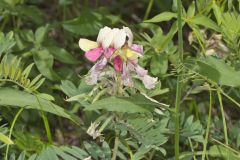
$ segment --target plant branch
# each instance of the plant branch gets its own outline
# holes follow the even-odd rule
[[[179,148],[180,126],[180,106],[181,102],[182,88],[182,79],[183,77],[181,73],[183,72],[178,73],[180,74],[177,80],[176,98],[175,101],[175,113],[176,111],[175,120],[175,160],[179,160],[179,155],[180,153]],[[180,63],[182,63],[183,59],[183,43],[182,26],[182,7],[181,9],[182,5],[181,0],[178,0],[178,51]]]

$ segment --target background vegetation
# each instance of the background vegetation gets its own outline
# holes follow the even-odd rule
[[[175,159],[223,159],[236,160],[240,159],[240,123],[239,118],[240,108],[240,4],[240,0],[182,0],[182,5],[180,0],[76,0],[0,0],[0,54],[1,58],[0,71],[0,159],[9,160],[58,160],[101,159],[106,160],[110,159],[137,160],[144,159],[148,160]],[[95,40],[99,29],[105,26],[116,27],[127,26],[131,28],[135,37],[134,41],[144,46],[144,57],[140,59],[141,66],[147,68],[152,76],[158,77],[160,81],[154,90],[145,90],[141,84],[137,84],[136,90],[127,97],[111,97],[98,86],[90,86],[85,83],[84,77],[93,64],[86,60],[78,45],[79,38],[83,37]],[[102,134],[94,139],[88,134],[90,130]]]

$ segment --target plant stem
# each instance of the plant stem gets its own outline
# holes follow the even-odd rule
[[[223,123],[224,135],[225,143],[228,147],[229,142],[228,144],[228,134],[226,121],[225,117],[224,110],[222,102],[221,90],[219,89],[218,88],[217,93],[218,97],[220,106],[221,112]],[[228,160],[229,158],[229,151],[228,153]]]
[[[239,107],[240,107],[240,104],[238,102],[228,95],[223,91],[221,89],[221,93],[227,98]]]
[[[120,143],[119,138],[119,132],[117,132],[116,135],[114,145],[113,154],[111,160],[116,160],[118,149]]]
[[[176,114],[175,121],[175,160],[179,160],[179,152],[180,154],[179,147],[179,138],[180,130],[180,106],[181,102],[182,86],[182,79],[183,77],[180,71],[177,81],[176,97],[175,102],[175,110]],[[181,0],[178,0],[178,51],[180,63],[183,61],[183,43],[182,26],[182,11],[181,7],[182,5]]]
[[[222,97],[220,92],[218,89],[217,93],[219,101],[221,112],[223,122],[224,136],[225,140],[225,144],[228,145],[228,137],[227,128],[226,121],[225,117],[224,110],[222,102]]]
[[[205,160],[205,158],[207,146],[209,134],[211,121],[211,117],[212,105],[212,92],[210,86],[209,87],[209,100],[210,98],[209,107],[208,119],[206,133],[204,142],[203,146],[204,144],[203,149],[202,160]]]
[[[10,128],[9,136],[8,136],[10,140],[11,138],[11,134],[12,136],[13,129],[17,120],[19,116],[22,112],[24,109],[25,108],[21,108],[17,113],[14,118]],[[8,160],[8,158],[9,146],[8,144],[6,149],[5,156],[5,160]]]
[[[43,112],[41,103],[40,102],[37,96],[36,94],[36,96],[37,100],[41,108],[40,113],[41,111],[41,114],[44,124],[47,136],[49,143],[52,144],[53,143],[52,136],[49,124],[48,120],[45,114],[45,112]]]
[[[188,137],[189,145],[190,143],[191,151],[194,153],[195,152],[194,149],[191,139],[191,138]],[[196,160],[197,160],[195,155],[193,155],[193,159]]]
[[[148,18],[153,5],[153,0],[149,0],[148,6],[144,16],[144,19],[143,20],[149,19]]]

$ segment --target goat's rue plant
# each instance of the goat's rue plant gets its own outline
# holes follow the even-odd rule
[[[85,81],[87,85],[94,85],[100,88],[98,91],[100,94],[104,89],[104,94],[101,94],[101,96],[113,96],[122,98],[126,97],[130,99],[135,94],[141,92],[135,87],[135,83],[137,80],[141,81],[146,89],[150,90],[155,88],[158,82],[158,78],[152,77],[148,74],[148,70],[143,69],[138,63],[139,59],[144,56],[143,47],[142,45],[134,44],[133,41],[133,34],[131,30],[127,27],[123,27],[122,29],[105,27],[100,29],[96,42],[86,39],[81,38],[79,41],[79,45],[81,49],[85,52],[84,56],[90,61],[95,63],[86,76]],[[97,129],[100,124],[98,120],[91,125],[86,132],[95,139],[103,134],[101,133],[111,120],[120,121],[124,120],[122,113],[113,113],[103,124],[101,128]],[[115,128],[116,137],[113,155],[112,159],[116,159],[116,152],[118,151],[119,139],[120,134],[119,129]],[[128,113],[128,110],[123,109],[132,106],[116,106],[119,107],[123,107],[121,112]],[[147,100],[151,101],[154,103],[158,102],[144,94]],[[129,90],[132,90],[135,89],[134,93],[129,92]],[[92,103],[97,103],[95,98]],[[136,110],[133,112],[139,112],[142,110]],[[108,103],[112,103],[111,102],[110,98]],[[109,108],[104,108],[107,110]]]

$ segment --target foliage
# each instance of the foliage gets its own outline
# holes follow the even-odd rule
[[[181,0],[182,5],[176,0],[166,1],[162,0],[156,1],[151,0],[93,1],[60,0],[56,1],[32,0],[0,0],[0,159],[9,160],[113,160],[120,159],[124,160],[183,159],[239,159],[240,135],[240,124],[239,118],[240,96],[240,1],[226,0]],[[145,88],[140,79],[133,77],[133,85],[129,87],[118,85],[118,79],[104,78],[95,85],[88,85],[89,70],[92,65],[86,59],[78,45],[79,38],[95,40],[100,29],[105,26],[114,27],[128,26],[134,32],[134,44],[143,44],[144,52],[136,62],[148,71],[148,75],[159,78],[155,88],[151,90]],[[183,36],[183,61],[181,57],[181,36]],[[180,110],[174,109],[175,99]],[[108,62],[110,68],[115,65]],[[116,71],[112,68],[111,73]]]

